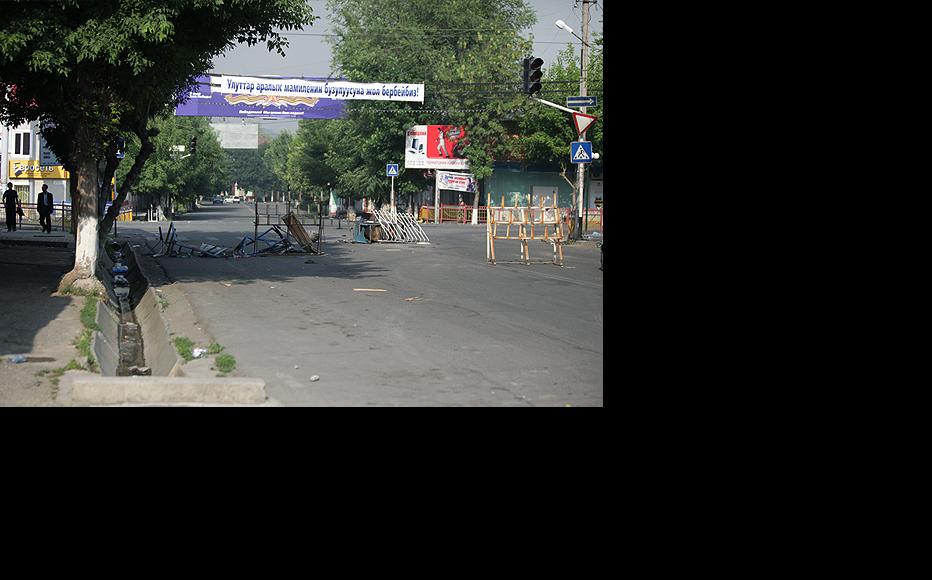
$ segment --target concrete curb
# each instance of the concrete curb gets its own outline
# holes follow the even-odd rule
[[[204,404],[229,405],[264,405],[267,401],[264,380],[251,378],[199,378],[177,377],[111,377],[92,376],[75,378],[71,395],[72,403],[76,405],[130,405],[134,404],[149,405]]]
[[[171,339],[167,323],[163,318],[158,305],[158,300],[151,283],[149,274],[145,271],[144,262],[141,258],[141,250],[129,242],[128,245],[132,253],[134,263],[142,277],[146,280],[146,290],[135,309],[134,314],[142,332],[144,351],[144,356],[147,366],[152,368],[153,376],[185,376],[182,359],[178,354]]]

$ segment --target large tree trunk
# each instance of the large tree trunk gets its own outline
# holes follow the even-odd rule
[[[116,198],[104,217],[100,225],[100,236],[104,237],[110,231],[128,193],[129,189],[136,185],[144,165],[154,151],[155,147],[150,138],[155,136],[160,132],[156,129],[137,131],[142,143],[140,151],[127,175],[119,186]]]
[[[77,222],[77,229],[75,247],[75,268],[64,276],[59,287],[59,291],[68,291],[80,293],[104,295],[103,286],[96,277],[96,268],[99,249],[98,226],[98,188],[97,165],[95,160],[81,156],[74,160],[77,176],[77,190],[72,201],[73,213],[72,219]]]
[[[69,191],[71,198],[71,210],[72,212],[69,226],[69,230],[72,235],[76,235],[77,231],[77,221],[75,215],[75,208],[76,201],[79,196],[78,191],[78,172],[70,167],[68,168],[69,174]]]

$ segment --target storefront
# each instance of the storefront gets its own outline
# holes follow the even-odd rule
[[[39,133],[39,123],[31,123],[17,127],[0,127],[0,152],[2,156],[0,163],[0,177],[3,185],[2,189],[6,189],[6,183],[12,182],[23,203],[31,204],[36,202],[43,185],[47,185],[56,203],[70,203],[69,175]]]

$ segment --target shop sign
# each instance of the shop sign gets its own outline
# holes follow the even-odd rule
[[[60,165],[44,165],[38,160],[9,160],[9,176],[13,179],[69,179],[69,173]]]

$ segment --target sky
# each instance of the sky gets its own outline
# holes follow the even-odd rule
[[[214,59],[214,69],[210,72],[220,74],[258,76],[331,77],[331,51],[325,35],[333,32],[325,0],[308,0],[319,19],[304,30],[284,33],[290,44],[285,57],[269,51],[263,44],[252,47],[241,45]],[[578,50],[581,42],[569,33],[556,27],[555,21],[561,19],[581,37],[582,2],[577,5],[576,0],[525,0],[536,12],[538,22],[526,32],[534,38],[533,56],[542,58],[545,62],[552,62],[560,51],[570,43]],[[601,34],[603,29],[603,15],[602,6],[605,0],[590,4],[590,38],[595,34]],[[261,121],[263,132],[276,133],[282,130],[294,131],[297,126],[297,121]],[[378,79],[379,82],[404,82],[404,79]]]

